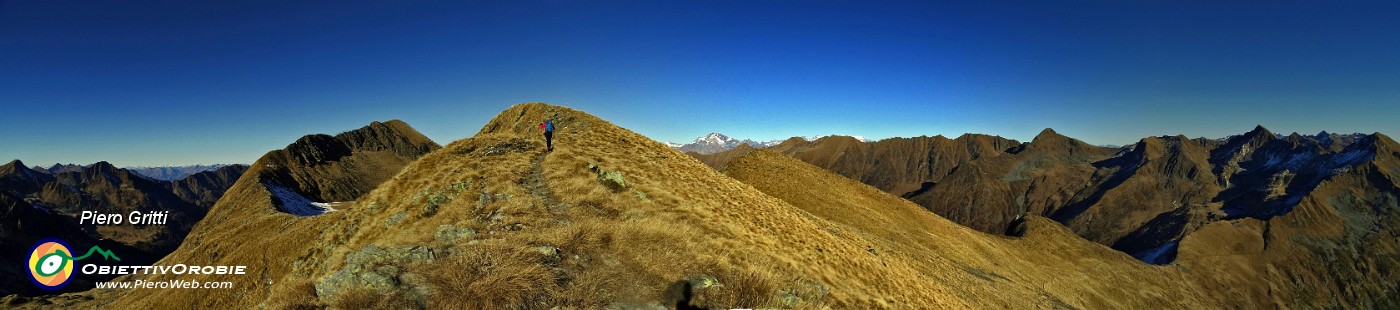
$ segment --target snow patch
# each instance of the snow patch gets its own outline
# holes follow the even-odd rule
[[[1333,155],[1329,160],[1333,167],[1351,166],[1368,160],[1371,153],[1367,151],[1358,149],[1354,149]]]
[[[332,208],[329,203],[315,202],[301,195],[290,189],[269,183],[262,184],[269,190],[280,203],[277,207],[282,211],[295,215],[302,216],[312,216],[335,211],[337,210]]]
[[[25,201],[29,204],[31,208],[51,215],[55,214],[53,210],[42,202],[37,199],[31,198],[26,198]]]
[[[1171,241],[1155,248],[1140,252],[1133,255],[1143,262],[1156,265],[1161,265],[1169,263],[1176,258],[1176,248],[1180,241]]]
[[[1314,154],[1305,152],[1303,153],[1299,153],[1292,155],[1288,162],[1284,163],[1284,166],[1291,170],[1296,171],[1300,171],[1304,167],[1310,163],[1311,163],[1314,158]]]
[[[1272,167],[1282,162],[1282,157],[1277,154],[1269,154],[1267,161],[1261,166],[1266,167]]]

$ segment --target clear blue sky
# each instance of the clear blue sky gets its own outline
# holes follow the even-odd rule
[[[377,120],[401,118],[442,144],[473,135],[488,119],[515,102],[540,101],[576,107],[658,140],[684,142],[712,131],[759,140],[838,133],[876,138],[977,132],[1027,140],[1046,127],[1097,144],[1127,144],[1146,136],[1169,134],[1216,137],[1245,132],[1258,123],[1280,132],[1400,132],[1400,1],[978,1],[887,3],[704,1],[489,3],[470,1],[364,4],[306,1],[0,1],[0,159],[20,158],[31,164],[111,162],[120,165],[247,163],[308,133],[337,133]]]

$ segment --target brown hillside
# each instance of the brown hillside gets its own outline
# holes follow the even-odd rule
[[[1393,248],[1400,242],[1393,233],[1395,184],[1400,156],[1390,138],[1383,135],[1292,134],[1281,138],[1260,126],[1245,134],[1220,140],[1190,139],[1183,136],[1149,137],[1114,154],[1112,150],[1091,146],[1046,130],[1029,143],[1007,150],[1004,155],[979,157],[961,163],[939,181],[906,195],[910,200],[956,222],[987,232],[1001,232],[1010,218],[1022,212],[1042,215],[1065,224],[1076,234],[1155,264],[1175,263],[1190,268],[1186,276],[1201,279],[1203,287],[1223,290],[1243,297],[1242,305],[1360,308],[1389,307],[1396,303]],[[869,171],[890,161],[834,160],[793,155],[792,147],[802,144],[788,142],[789,148],[773,148],[796,158],[848,176],[850,171]],[[884,184],[857,178],[870,185]]]
[[[945,291],[957,296],[968,296],[968,302],[979,307],[1012,307],[1104,309],[1159,308],[1193,308],[1216,303],[1175,269],[1147,265],[1112,249],[1085,241],[1057,224],[1044,218],[1032,217],[1027,238],[1017,239],[980,233],[933,214],[910,202],[770,150],[758,150],[730,163],[727,174],[841,228],[837,233],[857,234],[874,243],[873,249],[899,274],[944,285],[924,289]],[[901,283],[895,292],[918,285]]]

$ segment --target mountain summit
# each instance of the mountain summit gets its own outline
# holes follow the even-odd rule
[[[283,149],[270,152],[255,163],[250,171],[256,178],[273,196],[278,209],[284,212],[300,215],[318,214],[328,209],[328,203],[353,201],[396,173],[404,166],[418,157],[441,147],[402,121],[392,120],[385,122],[374,122],[364,127],[335,135],[315,134],[302,137]]]
[[[733,149],[741,145],[747,145],[754,148],[763,148],[775,145],[780,141],[759,142],[747,139],[741,140],[735,139],[719,133],[711,133],[707,135],[696,139],[690,143],[681,145],[671,145],[676,149],[682,152],[694,152],[700,154],[712,154]]]

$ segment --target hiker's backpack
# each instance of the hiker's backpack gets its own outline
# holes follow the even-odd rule
[[[545,131],[551,132],[554,131],[554,126],[552,122],[553,121],[546,121],[545,124]]]

